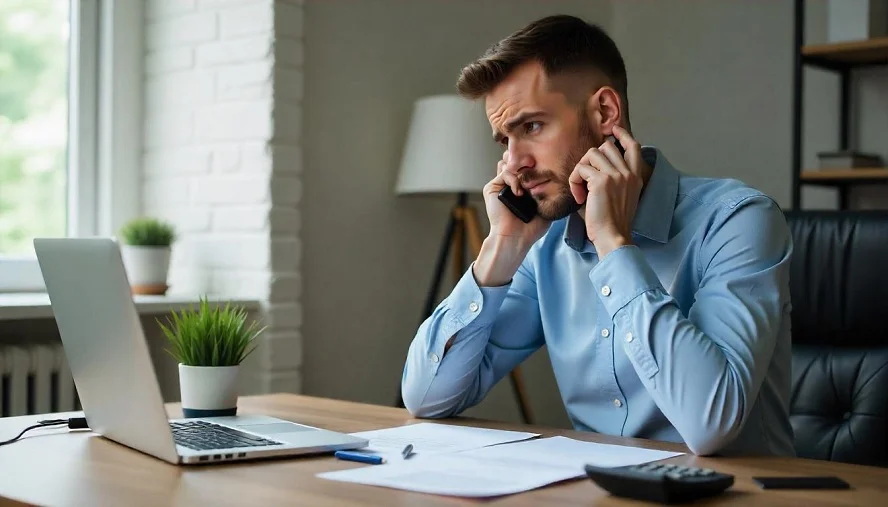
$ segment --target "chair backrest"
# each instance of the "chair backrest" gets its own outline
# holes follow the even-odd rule
[[[787,211],[786,216],[794,242],[791,277],[793,359],[792,364],[793,385],[790,415],[795,435],[796,452],[803,457],[872,465],[888,466],[888,211]]]

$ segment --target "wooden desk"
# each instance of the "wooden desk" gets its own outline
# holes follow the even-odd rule
[[[430,495],[317,479],[315,473],[366,465],[340,461],[326,455],[197,467],[177,467],[83,431],[70,433],[65,429],[42,429],[9,446],[0,447],[0,505],[38,504],[43,505],[301,505],[324,506],[377,505],[587,505],[643,505],[612,497],[585,478],[520,494],[484,501]],[[736,475],[735,487],[707,504],[770,506],[774,505],[888,505],[888,469],[807,460],[775,458],[701,458],[685,454],[668,461],[712,468]],[[240,409],[243,413],[261,413],[343,432],[355,432],[405,424],[415,421],[402,409],[283,394],[241,398]],[[849,491],[761,491],[750,479],[757,475],[839,475],[855,488]],[[684,446],[586,433],[464,419],[448,422],[506,429],[531,430],[546,436],[559,435],[596,442],[639,445],[652,448],[685,451]],[[0,419],[0,440],[11,438],[26,426],[48,415]],[[178,407],[170,405],[171,417],[179,417]]]

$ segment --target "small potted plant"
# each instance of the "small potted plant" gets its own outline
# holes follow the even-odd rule
[[[178,363],[181,403],[185,418],[235,415],[237,410],[237,378],[240,364],[256,347],[256,339],[265,328],[258,328],[256,320],[247,325],[247,312],[241,307],[232,307],[230,303],[212,308],[206,298],[202,297],[196,310],[192,308],[174,312],[166,319],[166,323],[158,322],[170,345],[168,351]]]
[[[122,227],[120,233],[122,241],[121,252],[133,294],[163,295],[168,291],[167,279],[169,268],[172,244],[175,239],[175,233],[172,225],[157,219],[148,217],[140,217],[130,221]]]

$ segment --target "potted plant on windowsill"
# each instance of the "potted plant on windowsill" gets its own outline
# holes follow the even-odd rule
[[[122,241],[121,250],[122,256],[133,294],[164,295],[168,289],[167,281],[171,252],[171,246],[175,238],[175,232],[172,225],[154,218],[146,217],[140,217],[127,222],[121,229],[120,233]]]
[[[212,308],[206,298],[202,298],[197,309],[184,309],[167,317],[167,323],[158,322],[171,347],[167,350],[178,362],[181,403],[184,417],[207,417],[235,415],[237,410],[237,378],[240,365],[256,347],[256,339],[265,328],[259,328],[256,320],[247,325],[247,312],[241,307],[232,307],[230,303]]]

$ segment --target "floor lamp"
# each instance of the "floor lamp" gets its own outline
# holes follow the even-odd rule
[[[469,204],[469,194],[480,194],[482,188],[494,175],[497,160],[502,156],[501,151],[492,140],[490,128],[485,118],[482,104],[468,101],[456,95],[439,95],[421,98],[415,103],[395,191],[398,195],[418,194],[455,194],[456,200],[450,212],[435,264],[434,272],[420,319],[420,323],[433,313],[449,256],[455,283],[468,267],[466,253],[468,249],[471,261],[477,257],[483,240],[477,209]],[[533,419],[520,367],[516,367],[508,374],[523,421],[530,424]],[[404,407],[399,388],[396,406]]]

